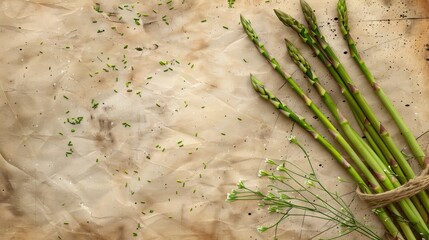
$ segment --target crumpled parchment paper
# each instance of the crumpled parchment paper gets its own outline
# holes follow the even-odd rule
[[[286,37],[302,49],[322,81],[328,85],[341,107],[347,107],[326,70],[296,36],[276,19],[272,9],[278,8],[303,21],[298,0],[238,1],[230,9],[226,0],[206,1],[201,0],[145,1],[136,2],[114,1],[2,0],[0,4],[0,173],[0,239],[270,239],[274,232],[258,233],[255,227],[274,222],[278,216],[268,214],[254,202],[225,203],[226,195],[240,179],[250,186],[263,187],[266,183],[257,177],[258,170],[266,168],[264,160],[268,158],[302,161],[302,153],[288,142],[288,137],[296,135],[310,153],[322,182],[333,190],[347,195],[357,216],[382,235],[383,231],[364,203],[354,197],[355,185],[349,182],[338,182],[337,177],[348,178],[325,151],[308,136],[259,97],[249,84],[249,74],[253,73],[282,99],[317,127],[321,126],[259,54],[242,30],[239,20],[240,13],[250,19],[268,49],[319,104],[319,98],[306,82],[302,74],[287,57],[282,39]],[[428,72],[428,0],[360,0],[348,2],[351,27],[365,61],[410,126],[416,136],[429,130],[427,99],[429,91]],[[358,84],[363,89],[381,118],[399,144],[404,147],[397,130],[369,89],[364,78],[350,57],[336,22],[336,1],[309,1],[317,15],[323,31]],[[306,221],[301,218],[280,225],[279,234],[280,239],[308,239],[326,229],[325,222]]]

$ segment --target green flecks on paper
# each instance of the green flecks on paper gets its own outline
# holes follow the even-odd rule
[[[233,8],[233,6],[235,2],[235,0],[228,0],[228,4],[229,8]]]
[[[95,99],[92,99],[91,102],[92,108],[95,109],[98,107],[99,103],[96,102]]]
[[[78,117],[76,118],[67,118],[67,122],[71,124],[72,125],[77,125],[81,123],[83,119],[83,117]]]
[[[104,13],[103,12],[100,7],[100,4],[98,3],[97,2],[93,8],[96,12],[100,13]]]

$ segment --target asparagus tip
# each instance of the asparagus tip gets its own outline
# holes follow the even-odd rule
[[[264,85],[252,74],[250,74],[250,78],[252,86],[253,86],[254,90],[261,94],[266,94],[264,93],[263,93]]]
[[[301,0],[300,2],[301,4],[301,8],[305,18],[308,24],[311,29],[315,30],[318,28],[317,24],[317,20],[313,10],[310,6],[305,0]]]
[[[347,35],[349,33],[350,29],[348,22],[347,8],[346,1],[344,0],[339,0],[337,6],[338,17],[340,28],[341,32],[342,30],[343,35]]]
[[[240,15],[240,20],[243,25],[244,25],[244,22],[247,22],[247,18],[246,20],[245,18],[241,13]]]
[[[278,9],[274,9],[274,11],[276,15],[279,19],[279,20],[285,24],[285,25],[292,26],[294,25],[294,18],[291,17],[291,16],[284,12]]]
[[[301,7],[304,14],[305,15],[311,16],[313,13],[313,11],[309,4],[304,0],[300,0]]]

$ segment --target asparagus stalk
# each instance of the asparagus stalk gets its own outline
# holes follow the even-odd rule
[[[352,148],[321,111],[314,104],[309,97],[305,95],[303,91],[289,75],[282,71],[280,65],[275,59],[271,57],[269,53],[259,39],[248,20],[241,16],[241,20],[244,30],[260,52],[271,64],[274,69],[289,83],[291,87],[306,103],[309,108],[320,118],[322,122],[328,129],[333,136],[346,151],[355,163],[363,172],[370,182],[376,192],[382,192],[382,188],[374,177]],[[375,172],[379,180],[389,189],[399,186],[399,183],[392,183],[390,178],[383,170],[378,163],[374,160],[373,156],[367,155],[367,161]],[[424,220],[419,219],[419,214],[409,199],[400,201],[401,208],[407,213],[409,219],[417,223]],[[360,144],[359,148],[363,148]],[[396,180],[396,177],[391,179]],[[356,142],[360,142],[357,139]]]
[[[310,35],[308,29],[303,25],[295,19],[289,15],[279,10],[274,10],[277,16],[281,22],[287,26],[291,27],[300,37],[305,43],[313,49],[313,51],[326,67],[338,84],[340,88],[341,92],[345,97],[353,112],[356,120],[360,126],[364,126],[366,130],[370,135],[371,137],[382,151],[387,161],[398,176],[401,183],[407,182],[405,176],[401,173],[402,171],[386,146],[372,125],[370,124],[365,115],[353,97],[351,93],[343,82],[341,78],[334,68],[331,63],[320,49],[321,49],[318,44],[316,40]],[[382,159],[382,154],[378,156]]]
[[[308,107],[312,110],[337,141],[344,149],[361,171],[363,171],[366,176],[373,176],[354,150],[325,115],[320,110],[293,79],[293,78],[283,71],[276,59],[274,59],[259,40],[258,36],[252,27],[249,21],[242,17],[240,18],[244,29],[261,54],[270,62],[272,66],[290,86],[304,101]],[[389,177],[379,166],[371,156],[366,155],[366,162],[371,165],[376,176],[378,176],[380,181],[389,189],[393,189],[394,185]],[[347,119],[341,116],[340,122],[344,128],[350,128]],[[371,182],[371,186],[375,187],[376,186],[380,187],[374,178],[370,178]],[[359,145],[357,148],[363,150],[363,146]],[[339,114],[336,114],[338,118],[340,118]]]
[[[316,88],[317,91],[322,98],[326,105],[340,125],[341,126],[346,125],[342,123],[345,118],[336,105],[329,93],[322,85],[319,80],[315,73],[313,72],[311,67],[307,60],[303,57],[299,50],[289,41],[286,38],[286,45],[289,55],[294,62],[301,70],[306,76],[312,86]],[[351,132],[353,138],[357,137],[361,143],[365,145],[367,143],[362,140],[357,132],[353,128],[349,127],[352,131]],[[374,153],[383,162],[386,167],[389,165],[386,159],[379,149],[377,150],[381,152],[378,154]],[[366,136],[372,141],[373,141],[372,137],[368,133]],[[348,119],[345,124],[349,125]],[[343,131],[347,134],[346,130],[344,128]],[[373,145],[378,148],[378,146],[374,143]],[[355,147],[357,145],[352,143]],[[360,147],[358,150],[362,150]],[[364,152],[360,155],[365,154]],[[371,149],[370,151],[375,151]]]
[[[369,83],[391,116],[395,122],[401,133],[411,150],[414,156],[417,160],[422,166],[426,166],[429,163],[425,162],[425,155],[413,134],[411,132],[398,112],[379,84],[376,81],[373,75],[367,67],[363,60],[361,58],[356,46],[356,43],[350,34],[350,26],[348,22],[347,6],[345,0],[339,0],[337,6],[340,29],[349,47],[352,58],[355,60],[359,67],[366,77]]]
[[[330,60],[328,60],[320,45],[309,33],[309,30],[295,19],[280,10],[274,10],[276,14],[282,23],[296,31],[302,40],[313,49],[314,52],[325,65],[340,87],[343,94],[350,105],[352,110],[358,117],[356,120],[365,127],[379,146],[385,155],[392,168],[398,176],[402,184],[410,176],[403,176],[397,162],[390,152],[389,148],[384,143],[381,137],[367,119],[364,113],[339,75]],[[427,195],[423,193],[419,193],[418,196],[427,212],[429,201],[429,199]],[[401,160],[405,160],[403,155],[399,153]],[[419,207],[421,213],[420,204],[416,204],[416,207]],[[428,214],[422,214],[422,217]]]
[[[269,101],[284,115],[289,118],[296,123],[305,130],[329,152],[334,158],[349,174],[363,192],[371,192],[370,188],[366,184],[365,182],[358,173],[337,150],[310,125],[306,122],[304,118],[296,114],[269,91],[265,89],[264,85],[255,77],[251,75],[251,82],[255,90],[259,93],[261,97]],[[400,237],[400,232],[396,227],[394,223],[387,213],[384,208],[378,208],[373,211],[379,218],[383,224],[392,236],[396,237]],[[405,235],[411,239],[416,239],[413,238],[413,234],[405,222],[400,221],[399,223]],[[399,211],[397,211],[394,213],[400,215]],[[393,204],[389,205],[394,208]]]
[[[301,0],[301,6],[306,20],[310,27],[310,33],[318,40],[321,47],[328,58],[341,78],[344,82],[363,111],[371,124],[378,132],[381,138],[388,148],[408,179],[411,179],[415,177],[415,173],[391,137],[388,131],[377,118],[372,110],[356,86],[332,49],[319,29],[315,14],[309,5],[303,0]],[[425,192],[420,192],[418,195],[421,200],[424,207],[429,213],[429,198]]]
[[[302,40],[308,44],[319,58],[326,66],[335,79],[341,87],[341,91],[344,95],[354,111],[360,116],[360,121],[365,122],[365,115],[350,92],[349,92],[347,87],[342,80],[339,73],[337,73],[338,62],[332,64],[332,59],[328,59],[324,52],[324,48],[317,44],[316,40],[311,36],[306,28],[296,20],[279,10],[274,10],[279,19],[286,25],[291,27],[298,33]],[[408,218],[414,222],[419,232],[429,236],[429,229],[425,224],[423,219],[414,205],[408,202],[408,206],[412,209],[410,212],[404,210]],[[426,196],[420,196],[419,197],[423,198]],[[401,205],[406,208],[406,205]]]
[[[329,93],[323,86],[318,79],[307,60],[302,56],[300,52],[291,42],[286,39],[286,44],[289,55],[294,62],[301,70],[306,76],[312,86],[316,88],[317,91],[336,120],[352,144],[358,151],[361,156],[365,159],[373,159],[377,162],[380,163],[379,166],[375,166],[369,165],[374,169],[386,168],[388,165],[386,161],[379,159],[377,155],[370,146],[368,146],[366,142],[361,139],[359,135],[350,125],[348,121],[340,111]],[[427,215],[423,207],[420,203],[417,197],[413,196],[411,199],[414,204],[419,212],[422,216],[423,220],[427,221]],[[400,182],[399,184],[393,175],[394,174],[389,173],[391,177],[392,181],[396,187],[400,186]],[[390,171],[386,169],[385,172]]]

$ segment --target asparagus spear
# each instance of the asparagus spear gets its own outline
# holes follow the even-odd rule
[[[356,46],[356,43],[350,34],[350,27],[348,23],[348,18],[346,2],[345,0],[339,0],[337,6],[339,23],[341,31],[348,44],[350,51],[351,55],[358,65],[359,67],[366,77],[369,83],[387,110],[395,122],[406,141],[412,152],[414,156],[422,166],[426,166],[429,163],[425,162],[425,155],[423,151],[413,135],[392,103],[378,83],[376,81],[373,75],[367,67],[361,58]]]
[[[315,39],[311,36],[306,28],[296,20],[288,15],[279,10],[274,10],[279,19],[286,25],[291,27],[298,33],[302,40],[308,44],[319,58],[326,66],[335,79],[341,87],[341,91],[344,95],[351,106],[352,110],[356,112],[361,117],[358,120],[362,121],[362,123],[366,122],[365,114],[363,112],[360,108],[353,96],[349,91],[349,90],[342,80],[338,72],[337,74],[338,62],[334,62],[331,58],[328,59],[323,47],[317,43]],[[413,204],[409,203],[408,207],[409,207],[413,210],[410,212],[405,211],[408,218],[412,220],[416,225],[419,232],[424,234],[429,235],[429,229],[425,224],[423,219],[416,208]],[[423,199],[428,196],[418,195]],[[403,206],[406,208],[408,206]]]
[[[362,179],[358,173],[337,150],[310,125],[306,122],[304,118],[296,114],[269,91],[265,89],[264,85],[255,77],[251,74],[251,82],[255,90],[259,93],[261,97],[269,101],[284,115],[289,118],[296,123],[305,130],[329,152],[335,159],[349,174],[362,190],[364,192],[371,192],[370,188],[366,184],[364,180]],[[383,224],[392,236],[397,237],[401,235],[399,231],[396,227],[392,220],[387,213],[384,208],[378,208],[373,211],[379,218]],[[407,237],[407,239],[415,239],[413,233],[405,222],[400,221],[399,224]],[[393,213],[395,213],[400,215],[399,210]],[[390,204],[391,207],[394,208],[393,204]]]
[[[306,103],[309,108],[320,118],[322,122],[328,129],[333,136],[346,151],[355,163],[364,173],[376,191],[377,192],[382,192],[381,188],[372,174],[347,142],[326,117],[314,104],[308,96],[306,96],[302,90],[290,76],[282,70],[279,64],[275,59],[271,57],[269,53],[259,39],[248,20],[241,16],[241,20],[244,30],[260,52],[271,64],[274,69],[289,83],[291,87]],[[376,173],[377,178],[389,189],[399,186],[399,183],[392,183],[391,180],[396,180],[396,178],[390,178],[383,170],[378,163],[374,159],[372,155],[366,159]],[[422,219],[419,219],[419,214],[409,199],[404,200],[399,202],[402,208],[407,214],[409,219],[416,223],[423,221]]]
[[[371,124],[378,132],[381,138],[388,148],[408,179],[411,179],[415,177],[415,173],[391,137],[388,131],[377,118],[372,110],[356,86],[332,49],[319,29],[315,14],[309,5],[303,0],[301,0],[301,6],[306,20],[310,27],[310,32],[318,41],[323,50],[323,51],[331,62],[337,72],[340,76],[365,114],[365,115]],[[424,207],[429,213],[429,198],[425,192],[420,192],[418,195],[421,200]]]
[[[270,62],[272,66],[290,86],[304,101],[308,107],[312,110],[337,141],[344,149],[361,171],[363,171],[366,176],[373,176],[369,170],[362,161],[357,154],[349,144],[325,115],[320,110],[293,79],[292,77],[282,70],[279,63],[270,54],[259,40],[259,38],[248,20],[241,16],[241,21],[244,29],[261,54]],[[394,184],[392,184],[391,180],[379,165],[377,164],[375,159],[368,155],[367,154],[365,159],[375,173],[375,175],[379,177],[379,179],[387,188],[392,189],[394,188]],[[344,128],[350,128],[347,120],[342,116],[340,122]],[[371,181],[371,186],[377,186],[375,179],[367,179]],[[363,146],[359,145],[357,148],[365,152]]]
[[[360,143],[352,143],[356,148],[358,144],[359,145],[366,145],[367,143],[361,139],[359,135],[353,128],[349,126],[349,122],[340,111],[336,105],[333,99],[327,90],[323,87],[315,73],[313,72],[311,67],[307,60],[303,57],[299,50],[289,41],[285,39],[288,52],[289,55],[294,62],[301,70],[306,76],[312,86],[316,88],[317,91],[322,98],[326,105],[337,121],[341,125],[339,126],[348,125],[347,129],[342,129],[346,134],[353,135],[348,138],[351,140],[357,138]],[[377,155],[383,164],[387,167],[389,165],[386,159],[382,154],[380,149],[378,149],[381,152],[377,154],[375,152],[371,153]],[[403,175],[402,171],[399,168],[397,173],[399,176]],[[371,136],[368,134],[368,138],[372,140]],[[364,149],[360,148],[357,148],[358,151]],[[374,142],[374,146],[378,148],[378,147]],[[361,156],[366,154],[361,152]],[[375,150],[370,149],[370,152]]]
[[[368,138],[371,142],[371,139],[375,142],[382,151],[387,161],[393,169],[398,176],[401,183],[406,182],[406,178],[399,173],[402,172],[397,164],[396,160],[395,160],[377,132],[367,119],[365,115],[352,95],[331,63],[322,51],[316,40],[310,35],[308,29],[303,25],[295,19],[289,15],[279,10],[274,10],[276,14],[279,19],[283,24],[292,28],[300,37],[307,45],[311,47],[313,51],[326,67],[338,84],[340,88],[341,92],[345,97],[349,105],[355,116],[355,118],[359,125],[365,127],[369,134],[370,134],[371,138]],[[378,156],[382,159],[382,154]]]
[[[309,30],[295,19],[280,10],[274,10],[276,14],[282,23],[290,27],[299,34],[300,38],[312,48],[315,53],[328,69],[331,74],[339,85],[343,94],[350,105],[352,110],[358,117],[357,121],[366,128],[374,140],[380,147],[394,171],[399,177],[402,183],[406,181],[405,178],[409,179],[410,174],[414,174],[410,168],[402,170],[408,170],[408,175],[404,176],[401,176],[397,161],[395,160],[396,156],[392,156],[388,147],[384,143],[381,136],[379,136],[377,132],[367,119],[364,113],[339,75],[331,62],[333,59],[328,59],[319,43],[309,34]],[[419,193],[418,196],[427,212],[429,207],[429,199],[427,195],[423,193]],[[409,165],[405,160],[403,155],[399,153],[399,160],[404,164]],[[416,207],[422,212],[420,205],[416,203]],[[427,213],[422,213],[421,216],[424,217]],[[316,17],[312,17],[313,20]]]
[[[390,170],[385,169],[389,166],[385,159],[384,161],[379,159],[377,155],[370,146],[368,146],[366,142],[361,139],[359,135],[350,125],[348,121],[340,111],[327,90],[323,87],[315,73],[313,72],[311,67],[307,60],[303,57],[298,49],[289,41],[285,39],[288,52],[289,55],[294,62],[294,63],[298,65],[301,70],[306,76],[312,86],[314,86],[321,97],[346,135],[360,155],[365,159],[373,159],[377,162],[383,164],[382,166],[375,166],[370,165],[371,168],[376,169],[384,168],[385,173]],[[427,215],[423,207],[420,203],[417,197],[413,196],[411,199],[414,204],[419,212],[422,216],[423,220],[427,221]],[[393,175],[393,173],[389,173],[390,176],[392,176],[392,181],[396,187],[401,186],[397,181]],[[395,170],[404,177],[402,172],[400,168]]]

